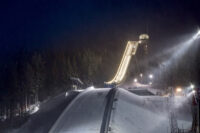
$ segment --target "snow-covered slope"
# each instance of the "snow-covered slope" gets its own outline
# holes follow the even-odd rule
[[[105,110],[107,106],[108,100],[108,95],[111,89],[107,88],[101,88],[97,89],[87,89],[75,97],[76,94],[70,94],[66,97],[63,95],[51,100],[43,105],[41,105],[41,109],[19,130],[19,133],[85,133],[100,133],[102,127],[103,121],[105,114]],[[131,133],[135,132],[140,133],[170,133],[171,129],[170,125],[169,112],[173,110],[177,115],[178,123],[178,127],[186,129],[190,128],[192,118],[190,108],[186,98],[174,99],[173,102],[174,107],[169,107],[172,103],[171,98],[156,96],[140,96],[119,87],[115,93],[113,103],[111,108],[109,126],[109,133]]]
[[[166,99],[164,99],[160,97],[144,97],[138,96],[127,91],[122,89],[121,89],[117,92],[116,97],[118,99],[114,104],[114,108],[111,118],[111,125],[110,123],[111,131],[113,133],[131,133],[135,132],[140,133],[166,133],[170,132],[170,127],[168,113],[167,108],[168,110]]]
[[[74,99],[74,101],[65,109],[63,113],[54,125],[50,131],[50,133],[99,133],[100,131],[101,126],[104,112],[106,103],[106,96],[109,90],[110,89],[97,89],[93,90],[87,90],[85,91]]]
[[[47,133],[53,125],[57,119],[63,111],[71,101],[78,93],[76,92],[73,92],[69,93],[68,97],[65,97],[65,93],[61,94],[56,97],[45,102],[40,105],[40,108],[38,112],[31,116],[29,120],[19,129],[16,131],[14,132],[21,133]]]

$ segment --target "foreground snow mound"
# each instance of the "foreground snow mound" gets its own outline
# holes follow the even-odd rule
[[[110,125],[112,133],[131,133],[135,132],[142,133],[169,133],[170,131],[170,127],[168,113],[168,106],[166,101],[167,100],[160,97],[155,98],[153,97],[144,97],[138,96],[128,92],[128,91],[121,89],[117,92],[116,97],[117,101],[114,104],[114,109],[111,117],[111,121]]]
[[[51,100],[47,103],[45,105],[41,105],[41,109],[19,130],[19,133],[98,133],[101,131],[104,124],[105,113],[108,108],[112,109],[110,110],[108,117],[110,117],[108,124],[108,133],[131,133],[135,132],[140,133],[169,133],[171,132],[169,111],[177,112],[177,115],[178,126],[184,127],[184,129],[190,128],[191,124],[191,117],[190,106],[187,104],[185,104],[185,100],[179,100],[175,101],[174,107],[170,107],[172,102],[170,98],[157,96],[140,96],[133,93],[127,90],[119,88],[113,93],[114,98],[110,105],[108,101],[110,95],[111,89],[107,88],[102,88],[96,89],[92,89],[87,89],[79,94],[74,95],[68,94],[66,97],[64,94],[56,98]]]
[[[109,89],[96,89],[94,90],[87,90],[83,92],[74,99],[72,103],[68,106],[60,117],[54,125],[50,131],[50,133],[99,133],[100,131],[101,126],[104,112],[107,101],[106,100],[106,96],[108,93]]]
[[[67,98],[66,98],[64,93],[62,94],[41,104],[39,109],[36,113],[32,115],[28,121],[22,127],[13,133],[47,133],[53,125],[62,112],[67,106],[71,101],[77,94],[76,92],[73,92],[69,94]]]

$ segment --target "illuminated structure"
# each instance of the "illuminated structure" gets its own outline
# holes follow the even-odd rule
[[[147,53],[147,41],[149,38],[150,37],[146,34],[143,34],[139,36],[139,41],[128,41],[127,45],[126,47],[121,61],[116,74],[115,75],[113,79],[105,83],[108,84],[112,84],[116,85],[121,83],[123,80],[127,71],[128,67],[130,63],[131,58],[136,54],[137,50],[139,45],[143,45],[145,53]]]

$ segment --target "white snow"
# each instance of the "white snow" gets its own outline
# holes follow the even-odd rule
[[[116,91],[115,99],[113,104],[113,108],[111,112],[110,129],[109,133],[170,133],[171,129],[170,130],[169,110],[172,109],[177,115],[178,128],[189,129],[191,126],[192,117],[189,103],[187,97],[179,97],[175,98],[173,102],[171,98],[158,96],[139,96],[135,94],[124,89],[118,88],[117,93]],[[105,108],[107,101],[106,97],[110,89],[108,88],[88,88],[73,99],[71,103],[64,108],[64,102],[70,95],[70,93],[65,94],[60,97],[59,98],[63,105],[64,110],[59,114],[58,118],[54,117],[55,121],[48,124],[51,128],[44,128],[44,126],[48,121],[53,116],[49,116],[47,120],[41,119],[41,120],[43,125],[39,126],[32,126],[35,124],[30,121],[28,125],[22,127],[31,133],[42,133],[48,129],[48,133],[99,133],[101,128]],[[44,116],[45,111],[39,110],[35,115],[37,118],[37,115],[41,114],[41,118]],[[172,102],[174,106],[169,108]],[[55,112],[57,109],[50,109]],[[19,133],[24,133],[22,129]],[[47,103],[51,105],[50,101]],[[59,101],[55,99],[54,101]],[[33,129],[33,127],[38,129]],[[46,113],[53,114],[48,112]],[[43,117],[47,118],[48,116]],[[45,106],[45,110],[47,109]],[[38,119],[37,123],[40,119]]]
[[[171,131],[170,127],[169,112],[171,108],[169,108],[169,102],[171,102],[171,98],[162,97],[158,96],[138,96],[134,94],[132,94],[127,91],[123,89],[119,89],[115,98],[118,100],[114,103],[114,109],[111,117],[110,128],[111,129],[110,133],[134,133],[132,132],[141,133],[170,133]],[[177,117],[178,127],[182,129],[190,129],[192,124],[192,117],[190,107],[188,101],[188,99],[184,97],[178,97],[180,98],[175,98],[175,106],[173,111],[174,111],[178,114]]]
[[[37,112],[39,109],[40,105],[39,101],[38,103],[31,105],[28,107],[28,112],[29,114],[33,114]]]
[[[167,110],[167,104],[163,98],[159,97],[144,97],[138,96],[127,91],[123,89],[120,89],[117,94],[116,96],[117,100],[114,105],[114,109],[112,114],[110,126],[111,128],[111,132],[109,133],[134,133],[132,132],[139,133],[170,133],[170,127],[168,115]]]
[[[103,116],[106,103],[106,99],[105,98],[107,94],[109,89],[85,89],[87,90],[83,92],[75,99],[73,101],[64,111],[52,128],[49,133],[99,133],[101,127],[102,121]]]

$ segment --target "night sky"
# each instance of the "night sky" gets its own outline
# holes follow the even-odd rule
[[[136,40],[139,34],[146,32],[151,36],[150,50],[154,51],[162,49],[168,45],[169,40],[174,40],[180,36],[195,32],[200,24],[200,9],[198,0],[136,0],[83,0],[79,1],[75,0],[70,1],[68,0],[22,0],[8,1],[6,0],[0,3],[0,56],[1,62],[6,61],[11,57],[18,53],[21,49],[25,49],[31,51],[38,49],[45,49],[54,46],[64,46],[69,49],[74,46],[78,47],[81,46],[97,46],[105,47],[109,45],[122,45],[123,48],[127,40]]]

